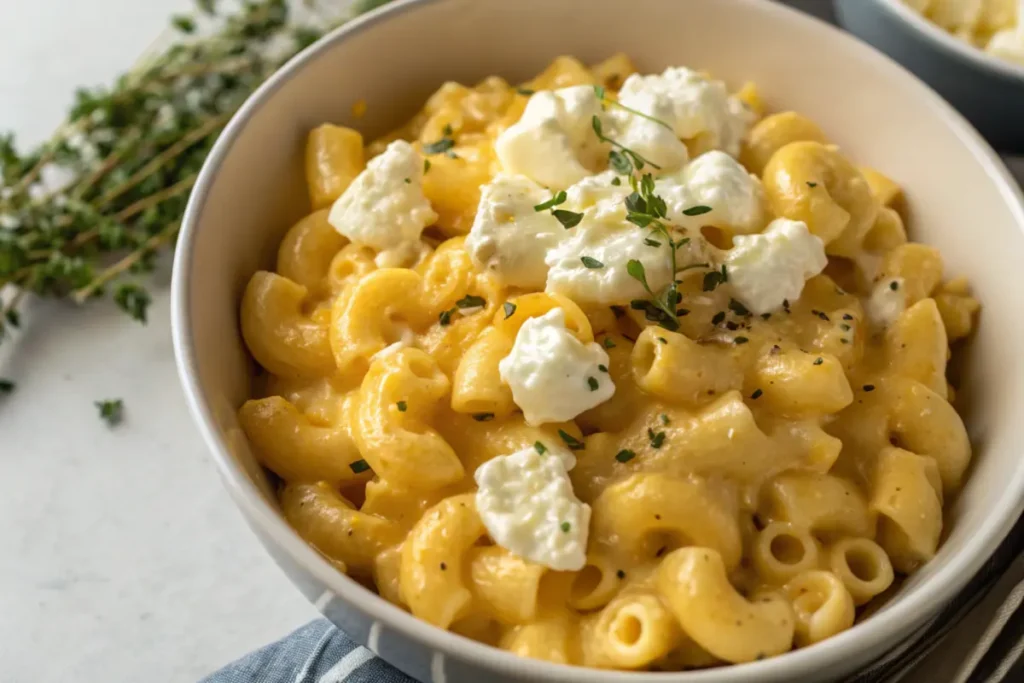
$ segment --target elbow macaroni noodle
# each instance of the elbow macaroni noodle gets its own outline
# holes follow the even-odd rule
[[[764,187],[764,208],[772,217],[801,221],[824,243],[830,266],[805,282],[801,297],[758,316],[731,297],[726,273],[695,268],[678,273],[677,328],[665,329],[646,306],[596,306],[535,289],[514,288],[477,266],[465,244],[484,186],[500,169],[493,141],[521,116],[531,90],[603,85],[610,101],[634,68],[628,57],[617,55],[591,68],[564,56],[519,89],[494,76],[473,87],[446,83],[405,127],[365,146],[359,132],[326,123],[309,133],[306,172],[312,211],[288,232],[278,250],[276,271],[255,273],[241,300],[242,335],[255,360],[270,374],[260,395],[242,405],[238,416],[259,461],[278,477],[281,510],[296,531],[339,569],[375,586],[382,596],[428,622],[524,656],[565,664],[635,670],[674,670],[752,661],[808,646],[853,626],[860,609],[936,554],[943,531],[943,501],[959,492],[972,451],[945,375],[951,342],[971,334],[979,307],[963,278],[946,281],[937,250],[907,241],[901,186],[875,169],[857,166],[834,147],[815,123],[793,111],[765,114],[755,87],[747,83],[733,100],[753,119],[738,158]],[[571,449],[577,464],[568,474],[575,497],[592,508],[584,567],[559,572],[493,543],[477,505],[473,472],[487,460],[529,449]],[[569,335],[605,350],[613,397],[567,422],[529,425],[499,370],[524,322],[561,308]],[[409,141],[424,160],[423,191],[438,219],[423,232],[418,260],[407,268],[379,268],[374,248],[348,241],[328,221],[329,209],[377,153],[398,139]],[[732,243],[727,228],[687,234],[711,258]],[[692,158],[709,148],[714,137],[703,132],[685,142]],[[878,319],[872,302],[883,298],[893,314],[888,323]],[[636,226],[638,240],[655,235]]]

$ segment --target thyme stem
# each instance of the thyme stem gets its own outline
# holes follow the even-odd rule
[[[137,263],[149,253],[175,236],[180,228],[180,223],[175,223],[167,226],[164,230],[149,238],[143,245],[97,275],[90,283],[74,292],[72,298],[76,303],[81,304],[88,300],[98,289],[125,272]]]
[[[100,206],[105,206],[139,184],[158,170],[167,162],[173,159],[197,142],[204,138],[229,120],[233,112],[228,112],[207,120],[205,124],[193,130],[177,142],[149,162],[127,180],[103,194],[97,202]]]
[[[114,215],[114,219],[118,221],[126,220],[172,197],[178,196],[191,190],[198,177],[198,173],[194,173],[189,176],[166,188],[147,197],[134,202]]]

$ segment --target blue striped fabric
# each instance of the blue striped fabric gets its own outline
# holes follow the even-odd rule
[[[300,628],[285,638],[252,653],[204,679],[201,683],[417,683],[413,679],[393,668],[364,647],[358,645],[324,618]]]

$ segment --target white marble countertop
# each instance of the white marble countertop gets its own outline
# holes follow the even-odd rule
[[[65,304],[30,302],[24,334],[0,346],[0,375],[17,381],[17,391],[0,405],[0,682],[23,683],[60,680],[87,683],[190,682],[315,617],[316,613],[265,554],[224,492],[188,413],[174,369],[169,324],[167,273],[155,283],[149,325],[143,328],[104,302],[79,310]],[[74,89],[83,84],[106,83],[145,50],[166,25],[169,14],[188,8],[190,0],[36,0],[32,2],[0,1],[0,131],[15,130],[27,143],[41,140],[60,123]],[[118,396],[126,401],[125,422],[111,431],[98,418],[93,401]]]
[[[156,281],[149,325],[143,328],[104,302],[80,310],[64,303],[30,301],[22,335],[0,346],[0,375],[17,381],[16,394],[0,401],[0,682],[21,683],[56,680],[113,683],[192,681],[318,615],[260,548],[224,493],[184,403],[174,368],[169,329],[166,271]],[[188,8],[190,0],[37,0],[31,2],[0,2],[0,25],[6,28],[0,44],[0,131],[14,130],[27,142],[37,142],[58,126],[75,86],[107,82],[143,51],[166,25],[168,14]],[[99,420],[92,401],[116,397],[126,400],[126,422],[111,431]],[[953,646],[920,680],[946,670],[964,655]],[[1024,162],[1015,169],[1024,178]]]

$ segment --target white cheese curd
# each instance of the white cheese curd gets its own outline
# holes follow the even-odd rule
[[[552,91],[540,91],[531,96],[519,121],[501,133],[494,144],[496,154],[505,172],[524,175],[549,188],[564,189],[592,173],[607,153],[607,145],[598,139],[592,127],[592,116],[603,116],[599,100],[591,86],[575,86]]]
[[[575,465],[575,456],[552,444],[545,444],[543,454],[532,446],[508,455],[495,457],[479,467],[474,475],[478,488],[475,499],[479,515],[492,540],[498,545],[525,559],[556,570],[569,571],[582,569],[586,561],[586,550],[591,508],[576,498],[567,472]]]
[[[546,281],[548,269],[544,259],[547,252],[566,236],[566,230],[549,211],[536,211],[534,207],[550,199],[553,194],[523,175],[499,174],[488,184],[481,187],[481,197],[474,222],[465,242],[466,249],[477,266],[495,275],[506,285],[537,289],[543,288]]]
[[[556,308],[541,316],[532,318],[524,322],[517,335],[511,353],[499,362],[499,370],[502,381],[510,387],[515,404],[522,409],[526,422],[531,425],[567,421],[611,398],[615,391],[615,386],[608,373],[599,368],[608,366],[609,360],[604,350],[596,343],[583,344],[566,328],[564,310]]]
[[[754,314],[768,313],[782,305],[785,300],[794,301],[799,298],[806,280],[821,272],[827,264],[824,245],[818,237],[810,233],[805,223],[779,217],[771,222],[762,234],[741,235],[734,238],[734,247],[727,252],[724,260],[733,294]]]
[[[656,181],[656,189],[666,202],[669,220],[680,226],[695,229],[708,225],[726,229],[733,233],[744,234],[758,232],[764,227],[766,219],[764,194],[761,181],[751,174],[734,158],[720,151],[710,151],[696,158],[682,171]],[[708,206],[712,211],[696,216],[687,216],[683,212],[696,206]]]
[[[661,246],[651,246],[644,241],[650,232],[626,222],[585,221],[572,230],[570,235],[547,254],[546,263],[550,267],[545,291],[565,296],[578,303],[607,305],[622,304],[647,296],[641,283],[628,274],[627,265],[630,260],[638,260],[643,264],[647,281],[652,290],[657,292],[670,283],[672,278],[670,257],[663,239],[651,238],[662,242]],[[583,262],[586,256],[590,265]],[[594,259],[599,266],[589,260]]]
[[[1024,66],[1024,18],[1021,18],[1021,24],[1015,29],[1004,29],[993,34],[985,49],[988,53],[1008,61]]]
[[[421,253],[420,236],[424,228],[436,221],[437,216],[423,192],[423,160],[410,143],[399,140],[388,145],[384,152],[370,160],[366,167],[335,202],[328,215],[328,222],[341,234],[353,242],[377,250],[376,262],[379,267],[397,267],[410,265]]]
[[[891,278],[884,278],[875,285],[866,305],[866,310],[869,320],[877,327],[887,327],[896,321],[906,308],[906,297],[903,278],[895,277]]]
[[[567,200],[560,208],[584,214],[584,221],[624,221],[626,217],[625,199],[632,191],[628,181],[613,170],[608,170],[599,174],[585,178],[566,190]]]
[[[663,125],[656,121],[632,113],[624,109],[612,107],[610,111],[614,139],[627,148],[637,153],[660,168],[652,169],[645,167],[644,171],[665,173],[674,171],[685,165],[689,157],[687,147],[676,135],[670,124]],[[634,100],[633,107],[638,111],[651,115],[649,110],[655,110],[654,97],[648,93],[641,93]]]
[[[721,149],[733,156],[738,155],[740,146],[755,118],[739,101],[729,95],[724,82],[709,79],[694,71],[681,67],[672,67],[659,74],[643,76],[635,73],[627,78],[618,94],[619,102],[667,123],[673,128],[676,137],[688,140],[705,135],[713,149]]]

